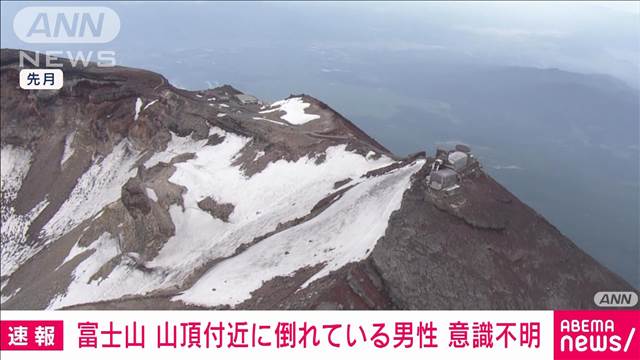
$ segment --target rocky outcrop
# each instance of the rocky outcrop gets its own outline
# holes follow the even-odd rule
[[[209,213],[213,217],[221,220],[225,222],[229,222],[229,216],[233,213],[234,205],[229,203],[219,203],[214,199],[210,197],[205,198],[197,203],[199,208]]]
[[[121,198],[125,207],[134,218],[140,218],[147,214],[151,211],[151,201],[148,197],[140,179],[137,177],[129,179],[122,188],[122,193]]]
[[[129,227],[131,231],[122,236],[121,248],[123,253],[132,253],[143,260],[149,260],[154,258],[162,247],[169,237],[173,236],[175,232],[175,227],[167,211],[156,202],[152,201],[147,194],[147,190],[139,177],[135,177],[128,180],[123,187],[121,199],[129,215],[127,218],[131,224]]]

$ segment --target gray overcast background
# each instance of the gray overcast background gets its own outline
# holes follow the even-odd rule
[[[436,146],[465,141],[481,158],[487,171],[532,207],[536,209],[587,252],[634,284],[640,286],[639,174],[640,2],[536,3],[387,3],[383,2],[331,3],[323,2],[291,3],[157,2],[97,3],[114,9],[121,18],[121,32],[114,42],[99,46],[36,46],[20,42],[12,32],[13,17],[19,9],[35,3],[2,2],[1,47],[41,50],[116,50],[118,64],[149,69],[164,74],[174,85],[196,90],[227,83],[269,101],[295,93],[308,93],[330,104],[396,153],[403,154],[425,149],[432,154]],[[84,5],[80,3],[50,2],[46,5]]]

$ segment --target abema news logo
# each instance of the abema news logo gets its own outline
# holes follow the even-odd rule
[[[576,359],[611,360],[640,360],[640,311],[599,311],[554,311],[554,358],[571,360]]]

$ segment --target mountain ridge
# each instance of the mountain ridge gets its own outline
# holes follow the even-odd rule
[[[125,68],[104,69],[91,66],[65,72],[65,87],[59,91],[24,91],[17,89],[17,50],[2,50],[2,139],[3,169],[2,234],[3,263],[2,280],[3,308],[323,308],[591,308],[593,291],[632,288],[575,246],[556,229],[481,171],[460,181],[461,190],[449,197],[431,191],[425,181],[435,160],[423,153],[401,159],[320,100],[301,93],[270,105],[237,96],[245,94],[228,85],[194,92],[175,88],[160,75],[148,71]],[[464,256],[465,251],[483,256]]]

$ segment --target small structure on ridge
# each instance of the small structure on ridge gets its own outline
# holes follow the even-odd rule
[[[430,172],[426,179],[429,190],[443,191],[447,193],[451,192],[459,188],[464,178],[471,176],[477,172],[480,168],[480,164],[471,152],[470,146],[458,144],[453,151],[440,148],[437,149],[435,158],[432,164]]]

